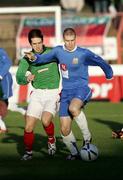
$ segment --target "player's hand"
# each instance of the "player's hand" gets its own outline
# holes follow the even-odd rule
[[[105,78],[110,81],[111,80],[115,78],[113,77],[111,78]]]
[[[26,57],[31,61],[35,61],[36,59],[36,58],[33,52],[23,52],[25,53],[25,57]]]
[[[27,76],[27,81],[30,82],[34,80],[35,76],[36,75],[30,74]]]

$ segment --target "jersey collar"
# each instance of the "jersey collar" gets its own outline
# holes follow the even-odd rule
[[[69,52],[74,52],[77,48],[77,47],[76,45],[74,49],[70,51],[71,50],[66,49],[65,45],[63,45],[63,49]]]

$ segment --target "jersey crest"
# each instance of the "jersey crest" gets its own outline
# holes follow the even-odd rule
[[[78,64],[78,60],[79,62],[78,58],[73,58],[72,64]]]

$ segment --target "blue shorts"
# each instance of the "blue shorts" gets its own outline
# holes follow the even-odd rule
[[[83,86],[85,87],[72,89],[62,90],[60,102],[59,116],[61,117],[64,116],[71,116],[69,111],[69,107],[70,103],[73,98],[77,98],[81,100],[82,100],[82,101],[85,105],[90,99],[92,95],[92,91],[91,90],[88,86]]]

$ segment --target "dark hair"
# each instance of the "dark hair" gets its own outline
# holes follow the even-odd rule
[[[43,35],[40,29],[32,29],[28,34],[28,40],[31,45],[31,39],[37,37],[42,39],[43,42]]]
[[[74,29],[72,28],[66,28],[63,32],[63,37],[66,35],[74,35],[76,38],[76,33]]]

